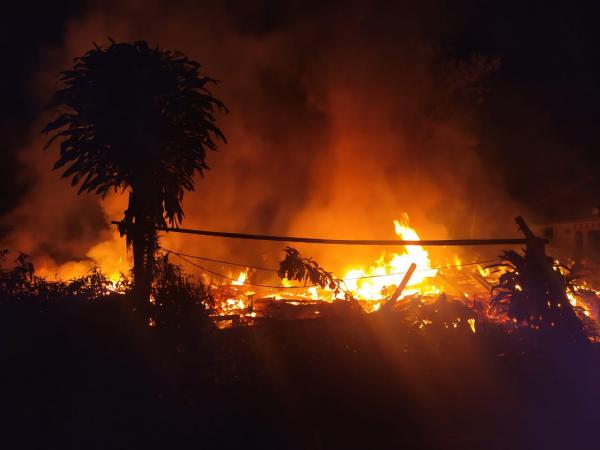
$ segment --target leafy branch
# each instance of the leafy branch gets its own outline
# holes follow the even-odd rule
[[[343,292],[347,300],[353,299],[352,294],[347,290],[342,287],[343,281],[335,278],[332,273],[325,270],[315,261],[311,258],[305,258],[300,255],[299,251],[291,247],[286,247],[284,250],[286,254],[285,258],[280,263],[280,267],[278,271],[278,276],[282,279],[294,280],[302,282],[305,286],[309,285],[318,286],[322,288],[328,288],[336,294]]]

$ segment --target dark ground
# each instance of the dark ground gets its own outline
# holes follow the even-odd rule
[[[481,329],[474,335],[466,328],[419,331],[402,326],[397,317],[364,316],[292,322],[270,322],[260,326],[216,332],[196,325],[178,331],[149,328],[128,308],[126,299],[118,297],[95,303],[30,304],[2,304],[0,308],[1,395],[0,448],[13,449],[283,448],[314,449],[346,448],[557,449],[595,448],[600,417],[597,407],[600,394],[600,353],[596,347],[583,348],[508,336],[495,328]]]

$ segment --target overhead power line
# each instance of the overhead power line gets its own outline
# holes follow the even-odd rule
[[[162,250],[168,253],[173,254],[189,264],[207,273],[232,281],[239,282],[245,285],[275,289],[305,289],[313,285],[305,286],[290,286],[290,287],[270,285],[255,283],[244,281],[240,281],[236,279],[226,275],[224,275],[206,268],[197,264],[178,253],[164,249]]]
[[[250,240],[305,243],[310,244],[341,245],[366,246],[405,246],[409,245],[432,246],[471,246],[494,245],[523,245],[527,243],[527,239],[521,238],[491,239],[458,239],[436,240],[401,240],[397,239],[389,240],[357,240],[316,238],[252,234],[212,231],[168,227],[156,227],[156,230],[161,231],[188,234],[227,238]],[[112,221],[113,224],[120,224],[116,221]]]
[[[242,282],[229,276],[213,271],[191,261],[188,258],[203,260],[237,266],[241,267],[250,268],[273,272],[279,272],[275,269],[259,267],[215,259],[186,254],[177,252],[161,247],[161,250],[167,253],[172,254],[178,257],[189,264],[199,269],[216,276],[233,281],[239,282],[246,285],[277,289],[304,289],[315,285],[299,286],[291,286],[287,287],[283,286],[267,285],[248,282]],[[430,271],[464,267],[485,264],[497,261],[495,260],[484,260],[469,263],[441,266],[418,269],[417,272],[426,272]],[[404,271],[385,274],[369,275],[357,277],[345,278],[341,281],[349,281],[404,275],[408,272]]]
[[[277,273],[279,271],[274,268],[269,268],[247,264],[233,262],[224,260],[205,257],[178,252],[173,251],[164,247],[160,247],[165,251],[176,255],[194,259],[218,263],[228,265],[263,271],[273,272]],[[417,272],[448,269],[469,266],[485,264],[498,261],[495,259],[485,260],[468,263],[442,266],[431,268],[418,269]],[[399,275],[403,275],[407,272],[393,272],[395,273],[382,274],[350,278],[346,278],[346,280],[353,280],[384,277]]]
[[[175,252],[169,249],[162,247],[160,248],[169,253],[171,253],[189,258],[205,261],[213,262],[228,265],[235,266],[257,270],[262,271],[274,272],[278,272],[278,270],[273,268],[267,268],[259,266],[255,266],[250,264],[246,264],[238,263],[217,259],[192,255],[180,252]]]

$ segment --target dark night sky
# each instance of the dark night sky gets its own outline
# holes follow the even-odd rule
[[[597,171],[597,146],[599,131],[596,122],[600,114],[600,74],[597,29],[598,7],[581,3],[576,6],[564,3],[562,7],[549,7],[546,2],[507,2],[479,3],[442,2],[424,7],[433,18],[429,32],[439,46],[458,56],[478,53],[501,57],[502,67],[488,82],[489,93],[480,108],[478,125],[486,140],[479,145],[481,154],[498,169],[511,196],[545,215],[585,212],[597,204],[596,191],[600,185],[600,175]],[[0,28],[2,35],[3,74],[0,128],[2,135],[3,162],[0,168],[0,215],[10,210],[27,187],[27,180],[17,178],[15,151],[25,138],[39,106],[30,88],[31,75],[39,63],[41,49],[45,44],[60,45],[65,21],[87,9],[86,5],[70,1],[20,3],[9,13],[5,10]],[[304,2],[283,6],[278,2],[262,1],[255,7],[230,1],[226,5],[242,26],[259,33],[275,29],[295,17],[304,15],[312,4]],[[397,7],[395,11],[384,11],[388,17],[410,10]]]

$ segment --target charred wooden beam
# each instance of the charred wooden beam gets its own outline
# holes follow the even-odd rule
[[[417,267],[415,263],[411,263],[408,269],[401,282],[396,289],[390,298],[385,301],[382,306],[380,310],[383,311],[389,311],[393,306],[400,296],[406,287],[409,281]]]

